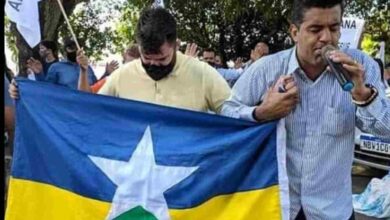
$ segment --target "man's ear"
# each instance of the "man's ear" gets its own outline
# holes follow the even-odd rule
[[[298,39],[299,29],[295,24],[290,24],[290,28],[289,29],[291,38],[292,38],[295,43],[297,43]]]

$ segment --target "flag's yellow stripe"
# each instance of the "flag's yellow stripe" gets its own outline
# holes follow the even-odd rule
[[[72,220],[91,219],[96,220],[101,219],[105,219],[112,204],[84,197],[51,185],[25,180],[11,178],[8,197],[6,215],[6,220],[19,220],[23,219],[34,220]]]
[[[276,220],[281,219],[281,212],[279,198],[279,186],[273,186],[268,188],[260,190],[256,190],[245,192],[240,192],[232,194],[218,196],[213,198],[197,207],[180,210],[169,210],[171,216],[173,220],[251,220],[270,220],[268,219]]]
[[[37,220],[56,220],[105,219],[112,204],[81,196],[72,192],[47,184],[40,183],[32,181],[11,178],[7,204],[6,216],[5,220],[18,220],[22,219]],[[279,197],[279,189],[276,185],[265,189],[217,196],[194,208],[177,210],[173,209],[169,210],[172,220],[246,220],[281,219]]]

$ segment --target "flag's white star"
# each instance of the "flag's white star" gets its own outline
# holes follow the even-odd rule
[[[163,193],[167,190],[192,174],[198,167],[181,167],[161,166],[156,164],[154,155],[152,138],[150,129],[148,126],[143,136],[128,162],[108,159],[99,157],[89,156],[94,163],[117,185],[117,187],[107,219],[112,219],[138,206],[142,206],[146,210],[150,212],[160,220],[166,220],[170,219],[168,211],[168,207],[165,199]]]

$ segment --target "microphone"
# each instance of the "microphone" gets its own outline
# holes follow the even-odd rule
[[[350,91],[353,89],[354,85],[349,76],[348,72],[343,68],[341,63],[337,63],[333,61],[329,58],[329,53],[332,51],[337,50],[336,48],[331,45],[326,45],[328,46],[325,46],[321,49],[321,53],[324,60],[326,61],[334,75],[335,75],[337,80],[341,86],[344,91]]]

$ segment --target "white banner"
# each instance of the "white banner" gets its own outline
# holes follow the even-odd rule
[[[39,13],[38,2],[41,0],[7,0],[5,7],[5,12],[8,18],[12,21],[16,23],[19,32],[30,46],[32,48],[36,46],[41,40],[40,26],[39,19]]]
[[[355,48],[355,49],[359,47],[360,39],[361,36],[363,31],[365,20],[361,19],[349,17],[347,18],[343,18],[343,20],[341,26],[341,36],[339,42],[339,47],[342,48]]]
[[[153,7],[157,7],[155,8],[160,7],[164,8],[165,7],[164,4],[163,0],[155,0],[153,6]]]

